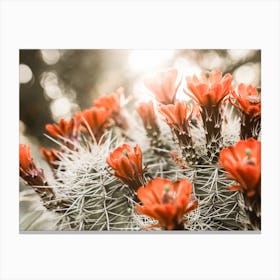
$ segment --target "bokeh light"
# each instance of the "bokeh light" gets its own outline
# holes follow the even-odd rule
[[[228,51],[229,56],[230,54],[231,59],[235,61],[237,60],[241,60],[245,58],[253,55],[256,51],[257,50],[243,49],[231,49],[229,50]]]
[[[49,65],[53,65],[57,63],[58,62],[60,58],[60,54],[59,50],[52,49],[50,50],[41,50],[41,55],[44,62]]]
[[[213,51],[208,51],[204,53],[203,53],[201,57],[201,66],[205,69],[211,70],[214,69],[221,69],[219,70],[223,71],[225,61],[224,60],[217,52]]]
[[[33,75],[32,71],[28,65],[24,64],[20,64],[19,67],[19,80],[21,84],[25,84],[30,82],[33,76]]]
[[[44,88],[44,92],[47,97],[47,98],[54,99],[62,97],[62,92],[58,84],[58,80],[56,74],[53,72],[44,72],[41,77],[40,82],[41,86]]]
[[[260,63],[248,63],[241,66],[234,71],[233,76],[236,82],[239,83],[244,83],[248,85],[251,84],[258,86],[260,85]]]
[[[62,98],[55,99],[55,100],[51,102],[50,107],[52,114],[53,118],[57,123],[62,118],[67,119],[71,118],[72,114],[72,105],[69,99],[65,97],[60,97]]]

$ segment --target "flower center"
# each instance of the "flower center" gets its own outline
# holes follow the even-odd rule
[[[246,147],[245,152],[246,156],[245,157],[243,160],[243,163],[247,165],[256,165],[256,159],[252,156],[252,152],[251,149],[247,148]]]
[[[164,187],[165,192],[167,192],[167,194],[170,190],[170,185],[166,184]]]
[[[245,148],[245,153],[249,159],[252,155],[252,153],[251,149],[247,148],[246,150]]]
[[[123,155],[127,157],[128,157],[128,150],[125,149],[123,152]]]
[[[170,192],[170,185],[166,184],[164,187],[164,192],[162,198],[162,203],[165,204],[172,204],[174,203],[174,199],[175,193]]]

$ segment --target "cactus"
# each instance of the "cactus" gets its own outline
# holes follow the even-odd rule
[[[148,150],[146,158],[154,177],[160,176],[158,177],[168,178],[172,180],[177,180],[183,178],[187,178],[194,183],[194,193],[199,202],[199,207],[193,212],[187,215],[187,222],[185,225],[185,230],[243,230],[247,228],[249,223],[246,217],[244,205],[244,197],[239,193],[228,190],[226,189],[234,182],[225,178],[225,172],[218,164],[210,164],[186,166],[183,169],[176,165],[176,163],[171,160],[151,154]],[[146,227],[148,223],[152,224],[156,222],[145,217],[136,216],[139,226]],[[148,158],[149,153],[151,156]]]
[[[59,213],[57,224],[59,230],[130,230],[132,223],[132,211],[133,205],[130,198],[130,193],[109,173],[107,164],[104,160],[104,155],[108,154],[114,141],[111,137],[111,133],[107,133],[105,142],[101,144],[93,143],[87,146],[76,146],[76,150],[69,150],[65,153],[59,163],[59,167],[55,172],[55,178],[53,182],[54,190],[59,198],[59,205],[55,212]]]
[[[197,104],[184,101],[176,101],[176,94],[179,87],[176,83],[177,71],[170,71],[165,74],[161,73],[160,78],[152,79],[146,81],[157,102],[142,103],[137,106],[138,115],[131,113],[130,122],[126,120],[120,101],[123,91],[117,91],[95,101],[92,108],[76,114],[69,122],[61,120],[59,124],[47,125],[47,131],[52,135],[47,137],[58,145],[59,149],[41,149],[42,154],[52,170],[53,176],[46,179],[27,154],[20,158],[20,175],[40,196],[46,210],[55,214],[54,224],[57,230],[86,231],[109,231],[172,230],[204,231],[221,230],[260,230],[260,160],[259,141],[252,139],[238,141],[247,137],[244,133],[244,114],[255,121],[246,123],[246,131],[253,132],[254,138],[258,138],[260,130],[260,106],[256,107],[256,101],[248,100],[249,111],[238,104],[245,104],[232,89],[230,74],[224,76],[216,70],[202,76],[200,83],[197,77],[187,78],[188,88],[192,93],[185,91]],[[172,91],[172,96],[168,96],[168,90]],[[236,158],[233,153],[240,153]]]

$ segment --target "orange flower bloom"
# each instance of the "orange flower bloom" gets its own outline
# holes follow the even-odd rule
[[[151,101],[147,102],[142,102],[137,105],[136,108],[137,111],[142,120],[143,124],[145,128],[148,132],[150,131],[159,133],[159,129],[153,103],[154,102]]]
[[[160,106],[159,111],[165,118],[166,123],[172,127],[176,130],[182,132],[188,132],[189,130],[189,118],[191,117],[192,113],[189,106],[188,106],[187,102],[183,101],[179,101],[174,105],[170,104],[168,105],[164,105]]]
[[[118,126],[119,126],[125,129],[128,127],[127,121],[126,120],[121,113],[122,102],[124,99],[123,87],[116,90],[116,91],[109,94],[100,96],[97,100],[94,101],[93,105],[96,107],[100,108],[104,107],[106,109],[111,112],[112,117]]]
[[[166,104],[174,104],[176,98],[176,94],[181,83],[181,80],[176,86],[177,75],[178,77],[178,71],[175,69],[171,69],[165,72],[160,72],[155,75],[155,77],[145,79],[144,82],[145,86],[151,91],[152,91],[156,99],[159,103]]]
[[[27,145],[21,144],[19,146],[19,169],[20,177],[30,186],[32,186],[35,191],[39,194],[42,199],[44,203],[44,205],[47,209],[51,209],[52,207],[51,203],[50,203],[54,198],[55,200],[55,195],[52,189],[53,188],[48,187],[48,184],[45,178],[43,170],[36,167],[30,154],[30,149]]]
[[[61,137],[66,138],[70,140],[73,140],[78,138],[79,130],[79,125],[76,119],[72,118],[67,122],[66,120],[62,119],[61,119],[59,124],[47,124],[45,127],[45,128],[48,132],[48,133],[54,137],[60,138]]]
[[[184,90],[186,94],[196,101],[200,106],[210,107],[218,105],[227,94],[231,91],[231,87],[232,77],[230,74],[227,74],[223,77],[221,72],[217,70],[213,70],[208,76],[203,71],[200,77],[195,76],[186,78],[187,84],[188,89],[190,90],[191,94],[190,94]]]
[[[94,107],[75,114],[77,119],[81,124],[82,128],[84,132],[92,133],[98,143],[104,133],[106,128],[107,128],[113,124],[112,120],[110,119],[111,113],[110,111],[103,107]]]
[[[193,145],[192,138],[190,130],[190,124],[189,124],[192,112],[186,101],[180,101],[173,105],[172,104],[166,105],[162,105],[159,109],[160,113],[165,117],[165,121],[172,129],[179,142],[179,144],[183,150],[185,158],[188,164],[192,165],[197,163],[197,157]]]
[[[157,178],[156,179],[149,181],[147,185],[139,188],[137,193],[139,199],[143,204],[143,206],[137,205],[136,210],[138,213],[146,215],[155,219],[160,223],[157,225],[167,230],[180,229],[184,229],[184,215],[195,209],[198,205],[197,201],[192,193],[192,184],[186,179],[179,180],[173,183],[169,179]]]
[[[232,104],[238,108],[243,112],[248,115],[253,116],[259,116],[261,113],[261,99],[260,94],[257,89],[258,88],[251,85],[246,86],[246,85],[242,83],[238,85],[237,94],[234,90],[232,93],[234,97],[237,102],[234,102],[231,98],[230,100]]]
[[[20,174],[24,175],[28,175],[35,176],[36,174],[36,167],[30,154],[30,147],[26,146],[28,145],[20,144],[19,147],[19,151],[20,169]]]
[[[34,186],[46,186],[47,184],[44,174],[42,169],[38,169],[35,165],[32,158],[30,154],[30,149],[27,145],[21,144],[19,146],[19,167],[20,175],[29,185]]]
[[[123,99],[123,90],[124,89],[120,88],[116,90],[116,91],[109,94],[100,96],[99,98],[94,101],[93,105],[96,107],[103,107],[115,114],[119,114],[121,109],[121,99]]]
[[[228,177],[231,179],[235,180],[240,184],[234,185],[229,188],[231,190],[239,190],[244,191],[247,196],[250,197],[261,194],[261,143],[253,138],[248,139],[239,141],[236,145],[228,148],[223,149],[220,154],[219,163],[225,170],[229,172]]]
[[[106,160],[109,166],[115,170],[114,175],[123,181],[127,185],[135,190],[140,186],[144,184],[144,179],[143,175],[144,171],[142,165],[142,152],[138,143],[134,148],[127,144],[123,144],[123,145],[117,148],[112,152],[109,155]]]
[[[48,150],[43,147],[41,147],[40,151],[44,158],[47,163],[54,169],[58,168],[59,164],[58,163],[60,160],[60,156],[59,158],[60,151],[55,149],[52,149]]]

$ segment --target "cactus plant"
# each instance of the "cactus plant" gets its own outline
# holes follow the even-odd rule
[[[153,92],[155,99],[146,103],[135,104],[139,115],[130,112],[131,120],[127,120],[123,111],[128,110],[119,104],[124,90],[119,90],[95,100],[92,108],[76,113],[69,121],[61,120],[59,124],[46,125],[50,140],[57,144],[59,148],[48,150],[42,146],[41,153],[51,169],[53,176],[46,179],[42,170],[36,167],[27,147],[21,146],[20,165],[20,175],[24,181],[38,193],[46,210],[55,213],[54,225],[56,230],[88,231],[94,230],[99,231],[181,230],[196,231],[261,229],[260,155],[260,142],[250,137],[260,139],[260,92],[253,101],[253,88],[239,85],[237,94],[230,74],[223,75],[217,70],[187,79],[187,89],[184,90],[194,101],[180,101],[175,98],[182,80],[176,84],[178,70],[171,69],[145,81],[146,86]],[[244,172],[250,172],[250,176],[245,177]],[[247,147],[240,139],[249,143]],[[243,93],[247,89],[250,93]]]

